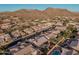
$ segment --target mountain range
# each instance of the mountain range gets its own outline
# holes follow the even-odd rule
[[[24,17],[28,19],[39,19],[37,18],[41,19],[45,19],[50,18],[50,19],[54,17],[52,16],[62,16],[75,17],[79,17],[79,12],[72,12],[66,9],[54,8],[48,8],[44,10],[28,9],[24,9],[18,10],[11,12],[0,12],[0,15],[7,15],[12,16],[10,15],[15,16],[17,16]]]

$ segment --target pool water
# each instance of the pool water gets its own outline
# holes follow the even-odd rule
[[[60,55],[62,53],[59,51],[54,51],[50,54],[53,55]]]

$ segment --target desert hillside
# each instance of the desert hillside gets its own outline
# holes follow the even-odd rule
[[[79,17],[79,12],[72,12],[66,9],[52,8],[48,8],[44,10],[37,10],[27,9],[23,9],[12,12],[1,12],[0,15],[5,15],[12,16],[10,15],[15,16],[25,17],[27,19],[39,19],[37,18],[41,19],[45,19],[50,18],[50,19],[54,17],[52,16],[62,16],[75,17]]]

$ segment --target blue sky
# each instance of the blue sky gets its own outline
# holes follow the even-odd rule
[[[0,4],[0,12],[9,11],[13,11],[21,9],[34,9],[43,10],[49,7],[54,8],[60,8],[67,9],[71,11],[79,12],[79,4]]]

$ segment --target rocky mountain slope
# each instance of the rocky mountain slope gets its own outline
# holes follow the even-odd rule
[[[0,13],[0,15],[7,15],[12,16],[10,15],[15,16],[25,17],[27,19],[39,19],[37,18],[42,19],[46,19],[50,18],[50,19],[54,17],[52,16],[66,16],[70,17],[68,16],[74,17],[72,16],[77,17],[79,17],[79,13],[75,12],[72,12],[66,9],[52,8],[48,8],[44,10],[37,10],[27,9],[23,9],[12,12],[4,12]]]

